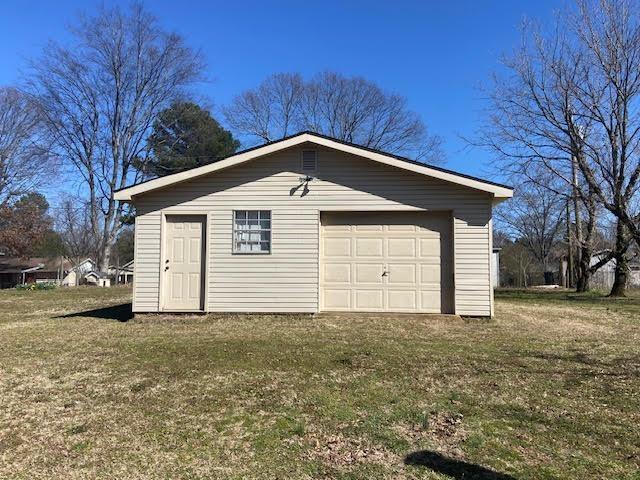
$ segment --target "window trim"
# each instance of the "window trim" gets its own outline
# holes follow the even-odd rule
[[[270,255],[272,252],[272,234],[273,230],[272,217],[272,211],[263,209],[240,209],[232,211],[232,229],[231,233],[232,247],[232,255]],[[238,251],[236,245],[236,216],[238,212],[246,212],[248,217],[249,212],[258,212],[258,222],[260,222],[260,212],[268,212],[269,216],[269,229],[267,230],[261,228],[253,231],[261,233],[264,232],[269,232],[269,238],[268,242],[269,246],[269,250],[249,251]]]

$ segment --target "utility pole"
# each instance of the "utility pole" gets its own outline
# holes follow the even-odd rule
[[[567,268],[566,279],[567,287],[570,288],[573,286],[573,245],[571,231],[571,223],[570,204],[570,200],[567,200],[566,207],[566,221],[568,253],[567,258]]]
[[[581,217],[580,211],[579,190],[578,170],[577,165],[577,159],[575,155],[572,155],[571,159],[572,169],[572,192],[574,212],[575,234],[577,248],[580,252],[578,257],[583,257],[581,252],[584,247],[584,242]],[[583,270],[582,262],[580,261],[579,271],[573,272],[578,274],[574,276],[577,285],[577,278],[579,274],[581,279],[584,280],[585,272],[581,271]],[[579,130],[579,134],[581,139],[583,138],[582,130]],[[578,149],[578,154],[582,155],[581,148],[580,146]]]

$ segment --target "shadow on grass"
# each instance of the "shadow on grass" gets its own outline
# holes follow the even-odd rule
[[[534,352],[524,356],[532,359],[545,361],[543,369],[537,365],[521,364],[513,363],[517,368],[532,374],[541,373],[547,375],[564,375],[568,377],[583,378],[592,378],[596,375],[627,378],[635,378],[640,377],[640,355],[630,355],[613,357],[606,361],[583,352],[554,353],[550,352]]]
[[[107,307],[96,309],[72,313],[55,317],[58,318],[64,318],[85,317],[119,321],[120,322],[126,322],[133,318],[132,307],[131,303],[124,303],[126,304],[112,305]]]
[[[478,465],[455,459],[446,457],[434,451],[422,450],[408,454],[405,458],[404,464],[413,466],[426,467],[435,472],[446,475],[455,479],[474,480],[515,480],[515,477],[492,470]]]

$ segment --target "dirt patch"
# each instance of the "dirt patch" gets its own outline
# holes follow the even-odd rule
[[[462,414],[445,411],[431,412],[423,423],[409,424],[401,424],[395,426],[395,431],[408,441],[414,444],[418,444],[426,442],[440,450],[452,454],[460,454],[459,444],[463,442],[467,437],[468,433],[464,426]]]
[[[337,434],[322,438],[314,437],[310,438],[311,448],[309,457],[314,460],[319,460],[325,464],[334,467],[347,467],[354,464],[370,462],[371,463],[382,464],[397,463],[396,455],[382,448],[366,444],[366,443],[359,439],[345,437],[341,434]]]

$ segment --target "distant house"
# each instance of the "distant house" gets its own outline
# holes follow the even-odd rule
[[[68,273],[63,279],[61,283],[64,286],[77,286],[82,284],[84,279],[85,275],[90,272],[96,270],[97,266],[95,262],[91,258],[86,258],[78,263],[70,269]]]
[[[0,256],[0,288],[13,288],[21,284],[48,282],[57,283],[62,286],[72,287],[82,285],[92,285],[109,286],[110,282],[105,274],[97,273],[97,265],[92,259],[88,258],[76,263],[62,257],[55,257],[51,258],[39,257],[24,258]],[[128,280],[132,281],[132,272]]]
[[[21,258],[0,256],[0,288],[12,288],[24,283],[61,282],[72,268],[71,264],[68,260],[61,257],[47,258],[41,257]]]
[[[113,265],[109,266],[108,273],[109,278],[114,282],[118,284],[130,284],[133,282],[134,268],[134,261],[132,260],[117,267]]]

